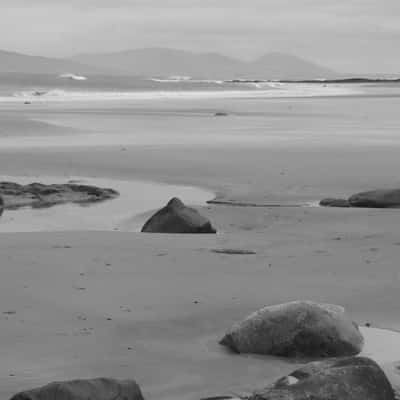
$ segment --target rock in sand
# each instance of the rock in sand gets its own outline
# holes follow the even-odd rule
[[[348,207],[371,208],[393,208],[400,207],[400,189],[379,189],[376,190],[358,193],[351,196],[347,199],[333,198],[328,198],[321,200],[319,204],[322,206],[331,207]]]
[[[395,400],[394,392],[392,387],[386,376],[379,366],[373,360],[363,357],[350,357],[346,358],[342,358],[310,363],[286,376],[280,379],[273,384],[262,390],[257,392],[250,396],[249,400],[370,400]]]
[[[58,204],[69,203],[85,204],[94,203],[115,198],[119,196],[118,192],[112,189],[80,184],[69,183],[63,184],[50,184],[34,183],[23,185],[13,182],[0,182],[0,196],[2,196],[4,201],[4,208],[15,209],[22,207],[30,206],[35,208],[48,207]]]
[[[107,378],[99,378],[88,380],[77,380],[51,383],[45,386],[38,388],[21,392],[13,396],[10,400],[144,400],[141,391],[137,383],[132,380],[118,380]]]
[[[377,190],[358,193],[351,196],[348,201],[352,207],[380,208],[400,207],[400,189],[380,189],[382,190]]]
[[[142,232],[153,233],[169,233],[206,234],[215,234],[216,232],[208,219],[203,216],[195,209],[185,206],[182,201],[177,198],[174,198],[169,201],[167,205],[152,216],[145,224],[142,229]]]
[[[357,325],[350,319],[346,315],[343,308],[335,305],[316,303],[308,301],[297,301],[288,303],[266,307],[252,314],[244,320],[234,325],[219,343],[238,353],[248,353],[289,357],[331,357],[357,355],[362,349],[364,341]]]
[[[351,207],[351,206],[348,200],[344,199],[336,198],[325,198],[327,199],[322,199],[319,204],[321,205],[319,206],[332,207]]]

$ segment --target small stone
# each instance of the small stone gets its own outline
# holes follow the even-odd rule
[[[235,255],[255,255],[257,254],[256,251],[252,250],[242,249],[234,249],[225,248],[221,249],[216,249],[210,250],[213,252],[218,254]]]
[[[289,375],[287,378],[287,384],[290,385],[296,384],[299,380],[300,379],[298,379],[293,376]]]
[[[229,114],[225,112],[216,112],[214,115],[214,116],[218,117],[222,117],[230,115]]]

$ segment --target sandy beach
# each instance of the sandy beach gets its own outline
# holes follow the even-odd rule
[[[211,395],[247,393],[296,368],[295,362],[269,357],[231,355],[217,343],[231,324],[262,306],[300,299],[344,305],[350,316],[361,325],[400,330],[398,305],[400,282],[398,259],[400,248],[399,209],[331,209],[314,206],[323,197],[339,197],[374,188],[399,187],[398,90],[390,89],[386,94],[303,98],[233,99],[134,101],[5,103],[0,106],[0,119],[7,122],[0,128],[0,170],[3,177],[57,177],[63,181],[75,176],[98,179],[151,182],[195,187],[213,194],[218,200],[254,204],[258,208],[198,203],[197,209],[214,223],[218,235],[162,235],[110,230],[18,233],[0,232],[1,267],[0,272],[0,398],[6,398],[20,390],[63,379],[102,376],[137,379],[147,399],[198,399]],[[372,330],[363,329],[367,342],[365,349],[384,366],[395,387],[398,383],[394,363],[400,361],[400,352],[380,350]],[[232,255],[216,253],[214,249],[250,249],[256,254]],[[155,203],[153,198],[148,210],[138,216],[143,220],[166,202]],[[124,226],[139,218],[134,209]],[[229,113],[227,117],[214,117],[216,111]]]

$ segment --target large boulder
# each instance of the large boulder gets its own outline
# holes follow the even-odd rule
[[[195,209],[185,206],[182,201],[177,198],[172,198],[166,206],[154,214],[145,224],[142,229],[142,232],[161,233],[197,233],[215,234],[216,232],[208,219],[203,216]]]
[[[249,400],[395,400],[394,392],[392,387],[384,373],[378,365],[370,359],[362,357],[348,357],[350,358],[332,359],[324,361],[310,363],[262,390],[257,392],[250,396]]]
[[[380,189],[382,190],[377,190],[358,193],[351,196],[348,200],[351,206],[354,207],[382,208],[400,207],[400,189]]]
[[[132,380],[118,380],[107,378],[99,378],[88,380],[77,380],[61,382],[54,382],[42,387],[18,393],[11,398],[11,400],[144,400],[141,391],[137,383]]]
[[[328,304],[323,304],[306,301],[298,301],[266,307],[252,314],[243,321],[235,324],[219,343],[238,353],[249,353],[289,357],[325,357],[346,356],[358,354],[362,349],[364,341],[357,325],[347,317],[342,307]]]

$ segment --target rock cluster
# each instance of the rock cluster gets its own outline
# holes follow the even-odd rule
[[[358,193],[351,196],[347,199],[331,198],[327,198],[320,201],[320,206],[335,207],[352,207],[375,208],[393,208],[400,207],[400,189],[380,189],[376,190]]]
[[[3,197],[4,208],[14,209],[27,206],[38,208],[43,207],[47,207],[58,204],[67,203],[92,203],[112,199],[119,196],[118,192],[112,189],[86,185],[69,183],[63,184],[50,184],[34,183],[23,185],[12,182],[0,182],[0,197]]]
[[[363,339],[356,325],[346,316],[343,308],[335,305],[316,303],[308,301],[298,301],[263,308],[235,326],[220,342],[239,352],[266,354],[295,357],[301,356],[324,357],[332,357],[321,361],[311,362],[260,390],[254,391],[250,396],[242,397],[220,396],[208,398],[208,400],[361,400],[396,400],[395,393],[384,372],[374,361],[368,358],[355,356],[362,349]],[[134,380],[119,380],[108,378],[54,382],[42,387],[17,393],[10,400],[143,400],[141,389]]]

